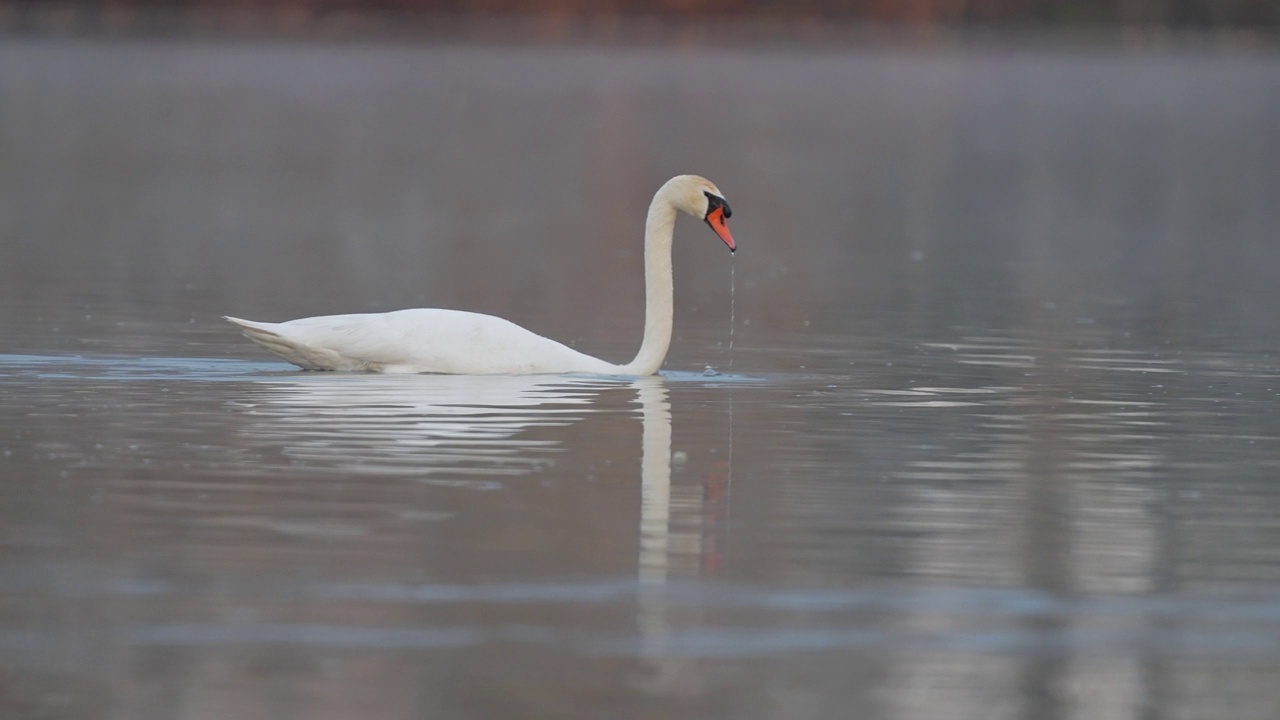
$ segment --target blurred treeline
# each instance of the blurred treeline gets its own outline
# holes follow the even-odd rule
[[[0,0],[0,30],[12,32],[125,32],[143,30],[244,30],[299,32],[334,30],[373,31],[425,29],[443,21],[478,19],[529,19],[559,22],[623,20],[637,18],[654,20],[717,19],[760,23],[857,24],[909,28],[931,27],[1090,28],[1244,29],[1273,31],[1280,28],[1280,0],[257,0]]]

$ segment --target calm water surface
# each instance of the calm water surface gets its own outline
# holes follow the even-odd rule
[[[1113,52],[782,50],[37,42],[4,42],[0,58],[0,716],[38,718],[1273,718],[1280,714],[1280,266],[1280,62],[1274,56]],[[677,229],[677,337],[663,376],[650,378],[376,376],[300,373],[266,355],[217,319],[222,313],[264,319],[428,305],[491,311],[615,361],[631,356],[641,335],[640,230],[649,195],[676,172],[708,174],[733,202],[737,258],[693,220]]]

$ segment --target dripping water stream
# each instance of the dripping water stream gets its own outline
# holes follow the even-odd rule
[[[731,308],[729,330],[729,341],[728,345],[729,355],[728,366],[731,370],[733,366],[733,354],[735,334],[736,297],[736,283],[735,281],[736,267],[733,261],[735,256],[731,254]]]
[[[728,394],[728,439],[725,502],[727,507],[731,494],[733,465],[733,393],[731,388],[726,384],[726,390]],[[735,254],[731,254],[731,279],[730,288],[731,306],[729,330],[729,369],[733,368],[733,355],[736,318],[736,266],[734,262]],[[726,511],[726,518],[731,517]]]

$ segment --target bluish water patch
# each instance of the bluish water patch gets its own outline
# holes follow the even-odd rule
[[[465,628],[449,628],[429,629],[405,627],[391,628],[372,628],[335,625],[295,624],[265,624],[235,625],[190,623],[169,625],[141,625],[128,628],[125,634],[129,642],[142,645],[208,646],[213,645],[291,645],[389,649],[406,648],[420,649],[435,648],[454,648],[477,644],[482,637],[477,631]]]
[[[1214,657],[1222,661],[1251,662],[1280,655],[1280,640],[1245,629],[1213,631],[1169,627],[1155,634],[1142,627],[1122,629],[1103,628],[1021,627],[973,630],[923,630],[865,625],[831,625],[801,628],[764,628],[749,626],[714,628],[672,628],[670,632],[646,633],[593,632],[516,624],[482,627],[360,627],[340,625],[270,623],[256,624],[228,624],[214,622],[140,625],[124,628],[125,641],[141,646],[293,646],[350,649],[430,650],[480,646],[492,642],[563,646],[580,653],[610,656],[654,655],[669,658],[750,658],[784,654],[870,648],[892,652],[948,652],[998,654],[1041,655],[1071,652],[1097,657],[1176,650],[1185,656]],[[40,637],[24,637],[22,646],[40,648]]]
[[[0,378],[11,378],[142,381],[148,380],[235,381],[249,380],[266,373],[279,373],[297,369],[284,363],[211,358],[96,356],[75,355],[57,356],[0,354]]]
[[[456,583],[292,583],[288,594],[296,599],[422,606],[458,604],[513,605],[604,605],[658,599],[667,607],[709,607],[724,610],[772,611],[788,614],[871,612],[898,615],[958,616],[1024,620],[1052,618],[1158,618],[1162,620],[1240,623],[1280,621],[1280,587],[1260,588],[1242,597],[1214,597],[1192,594],[1110,595],[1075,597],[1023,589],[983,588],[938,588],[916,589],[903,587],[780,589],[728,583],[675,580],[657,584],[626,578],[574,582]],[[37,568],[12,567],[0,569],[0,593],[40,592],[68,598],[108,598],[182,596],[187,592],[179,585],[159,579],[97,579],[68,567],[60,573],[38,572]],[[224,583],[221,597],[252,601],[277,594],[269,582]]]
[[[304,371],[289,363],[220,358],[148,357],[101,355],[48,355],[0,354],[0,378],[25,377],[39,379],[116,380],[155,380],[238,381],[287,378],[292,379],[379,376],[371,373],[341,373]],[[770,383],[783,378],[739,374],[680,371],[664,371],[659,374],[668,382],[708,386]],[[589,376],[568,375],[564,376],[537,376],[548,378],[558,377],[568,381],[588,380],[605,384],[632,382],[636,377],[620,375]]]

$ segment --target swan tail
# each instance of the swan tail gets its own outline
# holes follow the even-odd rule
[[[274,354],[306,370],[330,370],[335,369],[332,365],[324,363],[313,349],[289,339],[278,330],[279,324],[253,321],[223,315],[225,320],[239,326],[243,335]]]

